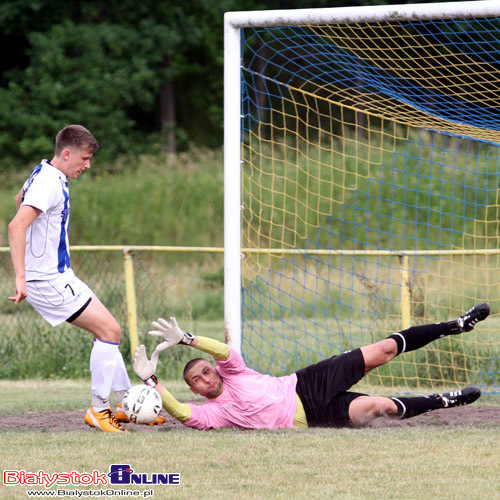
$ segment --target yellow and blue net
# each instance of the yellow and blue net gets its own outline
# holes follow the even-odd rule
[[[248,365],[279,376],[326,357],[379,340],[410,325],[454,319],[478,302],[489,301],[493,314],[471,333],[439,340],[419,351],[407,354],[370,374],[366,384],[412,391],[477,384],[487,393],[500,391],[500,336],[498,326],[500,267],[500,206],[499,202],[500,142],[500,18],[445,20],[242,29],[242,168],[243,326],[242,349]]]

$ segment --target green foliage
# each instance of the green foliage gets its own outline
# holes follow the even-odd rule
[[[30,38],[32,47],[30,51],[31,66],[21,73],[12,72],[13,81],[8,89],[0,89],[0,147],[8,156],[22,158],[34,158],[36,154],[51,158],[54,138],[57,132],[67,124],[77,122],[85,124],[99,139],[102,145],[101,158],[108,159],[119,151],[124,151],[134,146],[133,142],[136,123],[131,117],[131,112],[138,107],[146,111],[152,111],[161,81],[158,74],[154,71],[150,44],[144,42],[140,32],[129,30],[123,26],[109,24],[91,25],[77,25],[69,21],[52,27],[48,32],[31,34]]]
[[[329,7],[328,0],[171,0],[167,2],[124,0],[120,2],[89,0],[82,2],[66,2],[59,0],[4,0],[0,6],[0,42],[3,48],[0,60],[0,170],[12,170],[16,161],[35,162],[52,154],[54,135],[68,123],[81,123],[89,128],[101,142],[100,158],[108,160],[118,153],[144,150],[165,142],[160,135],[170,128],[175,130],[179,147],[185,149],[192,143],[213,147],[221,146],[223,117],[223,15],[227,11]],[[341,0],[336,5],[373,5],[373,0]],[[165,107],[169,108],[173,117],[165,118]],[[166,98],[167,86],[170,92]]]
[[[71,226],[71,244],[113,244],[136,245],[223,246],[223,180],[222,155],[220,151],[192,150],[169,160],[160,155],[139,157],[127,156],[112,168],[120,172],[114,175],[105,172],[99,161],[93,169],[93,176],[84,176],[70,186],[72,201]]]
[[[4,170],[10,166],[9,160],[18,159],[34,161],[40,155],[49,156],[53,151],[53,139],[58,130],[69,123],[81,123],[88,127],[102,143],[101,158],[108,159],[120,152],[141,150],[158,142],[163,118],[157,112],[162,91],[168,82],[179,81],[185,94],[190,92],[184,81],[194,76],[188,72],[192,64],[186,58],[187,52],[194,61],[199,47],[204,47],[205,61],[209,67],[217,49],[211,44],[205,45],[201,37],[203,29],[196,22],[197,13],[207,9],[204,3],[197,0],[187,3],[174,0],[167,3],[126,1],[115,4],[92,1],[80,4],[62,3],[60,10],[50,1],[36,2],[4,2],[0,11],[0,27],[9,26],[4,32],[4,43],[15,39],[17,57],[3,62],[3,84],[0,88],[0,147]],[[200,117],[206,102],[211,102],[212,96],[196,92],[185,99],[194,102]],[[23,44],[17,41],[18,32],[11,27],[15,26],[27,36]],[[209,5],[214,13],[209,18],[222,22],[222,14],[216,15],[215,5]],[[206,72],[198,83],[200,91],[211,72]]]

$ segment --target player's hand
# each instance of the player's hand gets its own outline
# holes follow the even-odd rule
[[[24,278],[16,278],[16,288],[15,295],[7,298],[17,304],[21,302],[26,298],[28,294],[27,293],[26,282]]]
[[[141,379],[147,384],[152,386],[156,385],[158,381],[155,376],[159,355],[159,351],[155,350],[152,355],[149,361],[147,357],[145,345],[141,345],[136,348],[132,362],[133,369],[140,379]]]
[[[160,317],[156,322],[151,322],[155,330],[149,331],[149,335],[161,337],[165,340],[155,348],[158,351],[162,351],[180,343],[187,345],[191,344],[194,337],[193,335],[183,331],[178,325],[175,317],[170,317],[170,322],[169,322]]]

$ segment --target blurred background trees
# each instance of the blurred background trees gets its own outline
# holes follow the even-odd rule
[[[101,142],[100,161],[109,161],[121,154],[154,151],[174,152],[185,149],[191,144],[215,148],[222,144],[223,113],[223,15],[225,11],[320,7],[333,6],[326,0],[156,0],[2,0],[0,11],[0,172],[26,162],[38,162],[41,156],[50,156],[53,152],[53,139],[58,130],[70,123],[81,123],[91,129]],[[400,3],[404,1],[364,0],[337,0],[334,6]]]

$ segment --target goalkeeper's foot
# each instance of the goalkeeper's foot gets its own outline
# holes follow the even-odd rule
[[[490,313],[490,307],[488,303],[483,302],[476,305],[461,316],[456,320],[456,326],[451,333],[458,334],[464,332],[469,332],[473,330],[475,326],[478,322],[482,321],[488,317]]]
[[[86,424],[90,426],[101,430],[105,432],[122,433],[129,433],[129,431],[122,426],[110,409],[106,409],[99,412],[95,412],[92,406],[86,411],[84,419]]]
[[[123,409],[123,406],[120,402],[117,406],[116,411],[116,417],[118,421],[123,422],[130,422],[130,420],[126,415]],[[159,415],[154,421],[146,425],[161,425],[165,423],[166,421],[165,417]]]
[[[472,387],[467,387],[461,390],[440,394],[434,395],[442,400],[443,408],[449,408],[466,405],[470,404],[476,401],[481,395],[480,389],[470,386]]]

